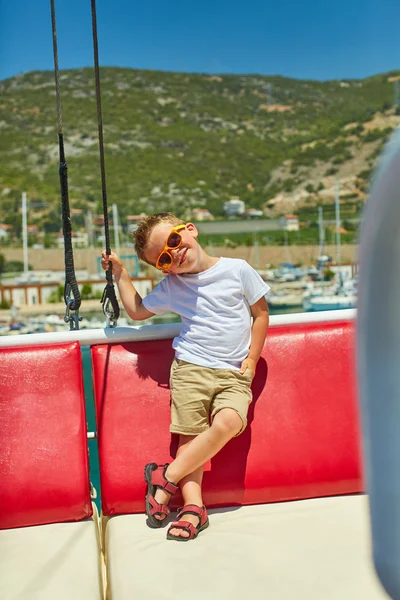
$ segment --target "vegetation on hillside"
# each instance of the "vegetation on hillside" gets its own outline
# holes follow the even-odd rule
[[[398,109],[393,108],[393,81],[400,73],[387,73],[361,80],[316,82],[255,75],[210,75],[159,72],[117,68],[101,68],[101,78],[108,202],[118,204],[121,221],[128,215],[168,209],[185,216],[194,207],[207,207],[217,218],[223,216],[223,203],[232,196],[239,196],[248,206],[265,209],[271,217],[287,207],[280,199],[292,196],[298,210],[332,201],[329,188],[335,177],[349,171],[351,182],[345,201],[354,204],[356,214],[364,197],[371,171],[384,142],[399,120]],[[30,221],[48,233],[59,231],[60,225],[57,125],[54,77],[52,72],[31,72],[0,82],[0,222],[12,225],[18,237],[21,228],[19,211],[21,192],[26,190],[30,203]],[[69,170],[70,203],[73,208],[82,209],[81,226],[87,210],[102,212],[94,81],[92,69],[62,71],[61,84],[65,147]]]

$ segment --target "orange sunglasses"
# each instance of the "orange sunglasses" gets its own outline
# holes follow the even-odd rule
[[[167,270],[171,265],[173,261],[173,257],[168,250],[176,249],[181,245],[182,241],[182,235],[178,232],[186,228],[186,224],[180,224],[172,229],[166,241],[165,247],[158,257],[156,264],[156,268],[160,270]]]

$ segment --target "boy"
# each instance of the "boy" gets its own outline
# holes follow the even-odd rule
[[[252,400],[251,383],[265,340],[269,319],[265,295],[270,288],[244,260],[212,257],[206,254],[197,241],[198,231],[193,223],[186,223],[170,213],[161,213],[143,218],[135,233],[135,249],[139,258],[168,274],[152,292],[142,299],[133,286],[129,275],[118,256],[102,254],[102,266],[106,270],[110,259],[121,300],[128,315],[136,321],[172,311],[182,316],[182,328],[178,337],[174,339],[175,358],[172,364],[170,382],[172,402],[170,431],[179,435],[179,444],[176,459],[167,465],[149,464],[145,466],[145,479],[147,483],[146,512],[151,527],[160,527],[169,512],[168,503],[179,484],[185,504],[168,531],[167,539],[186,541],[193,539],[209,524],[206,509],[203,504],[201,488],[204,464],[211,458],[232,438],[238,435],[245,429],[248,406]]]

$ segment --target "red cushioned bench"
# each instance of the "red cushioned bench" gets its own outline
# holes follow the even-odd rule
[[[101,565],[97,517],[93,513],[90,491],[86,423],[81,356],[79,344],[75,342],[66,344],[17,348],[0,348],[1,377],[0,385],[0,598],[4,600],[19,599],[28,600],[67,599],[98,600],[103,597]]]
[[[241,436],[231,441],[212,462],[204,477],[204,501],[208,507],[216,507],[210,518],[211,527],[195,541],[185,544],[165,541],[165,529],[151,530],[145,524],[143,467],[146,462],[168,462],[174,454],[176,440],[169,433],[169,370],[173,354],[170,340],[92,346],[93,378],[96,405],[103,514],[109,517],[106,528],[106,545],[110,597],[119,600],[137,597],[147,599],[172,598],[177,593],[188,598],[236,599],[250,593],[253,598],[352,598],[358,596],[368,599],[384,597],[369,568],[366,505],[361,472],[354,358],[354,325],[352,321],[272,327],[253,382],[253,397],[247,429]],[[332,581],[335,573],[339,583],[336,593]]]

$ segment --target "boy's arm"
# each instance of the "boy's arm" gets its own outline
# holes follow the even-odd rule
[[[101,264],[104,270],[108,270],[108,262],[112,261],[112,270],[119,292],[122,303],[129,317],[134,320],[144,320],[155,315],[146,309],[142,302],[142,298],[133,285],[129,274],[119,257],[112,251],[111,255],[107,255],[103,251]]]
[[[253,320],[249,353],[245,360],[242,363],[240,371],[243,375],[247,368],[251,370],[254,376],[257,363],[263,349],[269,323],[269,317],[267,301],[264,296],[253,305],[250,308]]]
[[[118,287],[120,298],[125,309],[130,318],[134,320],[143,320],[155,315],[146,309],[142,302],[142,298],[133,285],[130,276],[124,266],[118,275],[115,275],[115,281]]]

